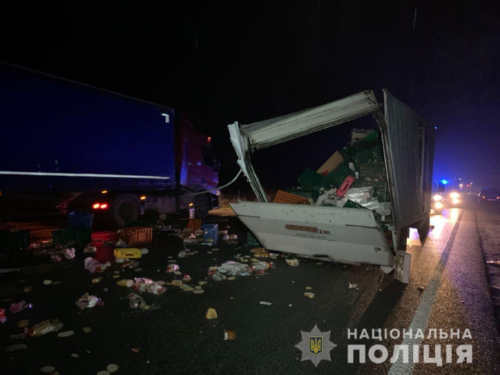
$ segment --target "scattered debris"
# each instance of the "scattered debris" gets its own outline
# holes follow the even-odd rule
[[[146,304],[145,300],[139,295],[135,293],[130,293],[128,296],[129,301],[129,305],[132,309],[149,310],[150,306]]]
[[[64,250],[64,257],[68,260],[74,259],[76,253],[74,248],[68,248]]]
[[[103,305],[103,303],[101,299],[93,295],[88,295],[90,294],[86,293],[80,297],[75,304],[81,309],[81,310],[94,308],[97,305]]]
[[[25,300],[23,300],[21,301],[16,303],[12,303],[9,308],[9,311],[14,314],[21,312],[26,309],[31,309],[32,307],[32,305],[27,303]]]
[[[289,304],[288,307],[290,308],[294,305],[291,304]]]
[[[52,320],[46,320],[39,323],[35,325],[30,329],[28,331],[29,335],[32,336],[42,336],[52,332],[56,332],[62,329],[63,325],[63,323],[58,319],[54,319]]]
[[[295,267],[299,266],[299,264],[300,264],[298,259],[296,258],[289,258],[285,259],[286,263],[290,266]]]
[[[90,257],[86,257],[84,261],[84,268],[90,272],[91,273],[99,272],[103,272],[106,269],[111,266],[110,262],[103,263],[105,264],[99,262],[99,261],[94,258]]]
[[[315,298],[315,294],[311,292],[306,292],[305,291],[304,296],[310,299],[314,299]]]
[[[62,257],[60,255],[56,254],[52,254],[51,253],[50,258],[53,262],[58,263],[62,261]]]
[[[102,281],[103,278],[101,277],[97,277],[95,278],[94,278],[90,281],[94,284],[96,284]]]
[[[140,293],[147,292],[153,294],[158,295],[162,294],[166,292],[166,288],[163,281],[156,281],[156,282],[151,279],[147,278],[134,278],[134,285],[131,287]]]
[[[47,286],[52,285],[53,281],[52,283],[52,280],[45,279],[47,280],[43,280],[43,285]]]
[[[86,327],[82,327],[82,331],[87,334],[91,333],[92,332],[92,328],[88,326],[84,326]]]
[[[134,281],[129,279],[120,279],[122,280],[118,280],[116,284],[119,286],[124,287],[129,287],[129,288],[133,286],[134,285]]]
[[[109,364],[106,368],[106,369],[109,373],[113,373],[117,371],[118,371],[119,367],[117,364]]]
[[[71,356],[73,358],[79,358],[80,357],[79,354],[75,353],[72,353]]]
[[[259,258],[267,258],[269,257],[269,253],[268,252],[265,248],[259,247],[258,247],[250,250],[254,257]]]
[[[199,286],[195,286],[193,292],[193,294],[203,294],[204,292],[204,291],[201,286],[197,285]]]
[[[114,255],[116,259],[138,259],[142,257],[142,253],[141,249],[135,248],[116,248],[114,251]]]
[[[227,341],[234,341],[236,338],[236,333],[234,331],[230,330],[224,330],[224,340]]]
[[[213,308],[209,308],[206,313],[206,319],[209,320],[217,319],[218,317],[216,310]]]
[[[358,289],[358,284],[349,282],[348,284],[348,288],[351,289]]]
[[[29,347],[25,344],[13,344],[5,347],[5,351],[8,352],[13,352],[27,349]]]
[[[248,265],[234,261],[228,261],[217,267],[209,267],[209,274],[215,281],[219,281],[224,280],[229,276],[248,276],[252,273],[252,269]]]
[[[260,305],[271,306],[272,304],[272,302],[264,301],[260,301],[259,303]]]
[[[69,337],[74,335],[75,332],[72,330],[67,330],[69,331],[64,331],[57,334],[58,337],[63,338]]]
[[[89,245],[85,247],[83,251],[86,254],[90,254],[95,253],[97,252],[97,248],[94,246]]]
[[[194,288],[189,285],[185,284],[181,284],[180,287],[181,289],[185,291],[190,292],[194,291]]]
[[[312,290],[313,288],[311,286],[307,286],[306,285],[305,290]]]
[[[251,261],[253,262],[251,268],[254,272],[258,274],[262,274],[273,266],[272,262],[270,262],[260,261],[255,259]]]
[[[190,275],[189,274],[185,274],[184,276],[183,274],[183,281],[188,282],[190,282],[192,279]]]
[[[46,365],[48,366],[44,366],[40,368],[40,371],[43,373],[51,374],[55,371],[55,367],[54,366]]]

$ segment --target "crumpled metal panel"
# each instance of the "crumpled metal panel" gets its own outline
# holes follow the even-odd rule
[[[408,106],[391,95],[388,91],[384,90],[385,123],[387,127],[388,157],[391,171],[394,212],[396,228],[398,229],[410,226],[425,218],[429,211],[430,199],[430,190],[432,186],[432,173],[433,141],[432,131],[426,122],[422,119]]]
[[[310,134],[366,116],[376,111],[380,108],[378,103],[372,90],[366,90],[361,92],[317,107],[270,119],[241,126],[241,130],[248,138],[250,146],[252,150],[261,149]]]
[[[389,247],[383,231],[379,227],[371,210],[365,209],[312,206],[276,203],[244,202],[230,203],[237,216],[252,232],[265,248],[272,250],[345,263],[357,263],[374,264],[384,266],[392,266],[394,261],[393,252]]]

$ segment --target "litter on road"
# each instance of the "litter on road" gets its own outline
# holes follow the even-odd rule
[[[74,335],[75,332],[73,330],[69,330],[67,331],[59,332],[57,335],[58,337],[63,338],[69,337]]]
[[[208,309],[206,313],[206,319],[209,320],[217,319],[218,317],[217,311],[213,308],[208,308]]]
[[[110,364],[108,365],[107,365],[106,369],[109,373],[113,373],[117,371],[118,371],[119,367],[117,364]]]
[[[52,320],[46,320],[39,323],[35,325],[30,329],[28,331],[29,335],[32,336],[42,336],[52,332],[57,332],[62,329],[63,325],[64,326],[62,322],[61,323],[58,319],[54,319]]]
[[[129,302],[129,306],[133,309],[148,310],[151,308],[150,307],[141,296],[135,293],[130,293],[128,296]]]
[[[296,258],[289,258],[285,259],[286,263],[290,266],[295,267],[299,266],[299,264],[300,264],[298,259]]]
[[[306,292],[305,291],[304,296],[310,299],[314,299],[315,298],[315,294],[311,292]]]
[[[260,305],[271,306],[272,304],[272,302],[264,301],[260,301],[259,303]]]
[[[80,297],[75,304],[77,304],[75,305],[81,309],[81,310],[94,308],[97,305],[103,305],[103,303],[101,299],[93,295],[88,295],[90,294],[86,293]]]
[[[84,268],[90,272],[90,273],[101,272],[102,272],[111,266],[111,262],[101,263],[97,260],[96,259],[91,257],[87,257],[84,261]]]
[[[224,330],[224,340],[227,341],[234,341],[236,338],[236,333],[234,331],[230,330]]]
[[[40,371],[43,373],[51,374],[55,371],[55,367],[54,366],[46,365],[48,366],[44,366],[40,368]]]
[[[12,303],[9,308],[9,311],[14,314],[21,312],[26,309],[31,309],[32,307],[32,305],[27,303],[25,300],[23,300],[21,301],[16,303]]]

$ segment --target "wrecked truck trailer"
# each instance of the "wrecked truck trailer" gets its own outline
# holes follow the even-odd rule
[[[244,125],[237,122],[228,125],[231,141],[237,156],[237,161],[259,202],[241,202],[230,204],[238,217],[254,234],[263,246],[271,250],[293,253],[297,255],[351,264],[368,264],[379,265],[386,274],[394,270],[397,279],[407,284],[409,276],[410,254],[406,252],[406,242],[410,227],[416,227],[422,240],[426,237],[429,228],[434,144],[434,132],[432,127],[408,106],[393,96],[386,90],[382,90],[383,99],[379,102],[371,89],[321,106],[272,119]],[[381,149],[381,168],[387,189],[385,204],[390,213],[383,215],[368,204],[358,204],[346,199],[350,192],[363,178],[364,168],[360,165],[342,185],[333,190],[337,204],[327,206],[275,203],[269,202],[252,164],[251,156],[255,151],[362,118],[370,115],[375,122]]]

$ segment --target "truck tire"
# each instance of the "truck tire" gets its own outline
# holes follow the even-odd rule
[[[427,237],[430,227],[430,217],[428,216],[420,222],[417,227],[417,229],[421,243],[423,244],[424,242]]]
[[[210,197],[207,192],[207,194],[201,194],[195,197],[195,199],[196,217],[202,219],[206,218],[208,216],[208,212],[211,208],[211,202]]]
[[[136,195],[130,194],[122,194],[115,197],[111,206],[110,213],[112,222],[115,226],[119,227],[123,227],[129,224],[134,222],[138,219],[140,212],[140,202]]]

